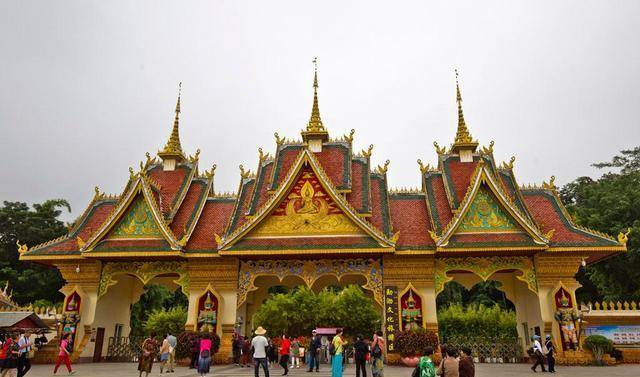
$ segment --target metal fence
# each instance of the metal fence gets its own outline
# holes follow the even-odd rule
[[[144,338],[140,337],[110,337],[108,340],[108,344],[106,360],[116,362],[137,362],[141,352],[141,348]]]
[[[454,347],[458,349],[465,346],[470,348],[472,355],[477,362],[482,363],[518,363],[524,360],[522,344],[520,338],[505,338],[501,339],[448,339],[445,345]]]

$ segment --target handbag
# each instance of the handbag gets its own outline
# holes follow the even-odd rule
[[[210,357],[210,350],[206,349],[201,352],[200,356],[205,359]]]
[[[416,366],[412,372],[412,373],[411,377],[420,377],[420,367],[418,366]]]

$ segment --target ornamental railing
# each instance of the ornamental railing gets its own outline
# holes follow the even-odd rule
[[[472,356],[477,363],[517,363],[522,362],[524,358],[522,344],[519,338],[482,339],[454,338],[449,338],[446,342],[446,346],[455,347],[458,351],[462,347],[468,347],[471,351]]]
[[[145,338],[139,337],[110,337],[108,340],[108,344],[106,361],[115,362],[137,362],[142,350],[142,343]]]
[[[585,306],[589,308],[590,311],[640,311],[640,302],[637,303],[633,301],[629,302],[627,301],[622,302],[618,301],[615,302],[611,301],[608,302],[604,301],[602,302],[597,302],[593,303],[581,304],[581,306]]]

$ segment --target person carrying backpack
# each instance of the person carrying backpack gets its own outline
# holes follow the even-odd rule
[[[71,341],[70,340],[70,333],[65,333],[62,337],[59,347],[59,352],[57,361],[54,370],[53,374],[56,374],[62,362],[64,362],[67,369],[70,375],[76,373],[72,369],[71,365],[70,358],[71,351],[69,351]]]
[[[436,369],[431,357],[433,354],[433,347],[427,346],[424,351],[424,355],[420,358],[417,366],[413,373],[412,372],[412,377],[436,377]]]

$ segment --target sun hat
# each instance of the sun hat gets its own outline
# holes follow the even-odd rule
[[[258,335],[264,335],[266,333],[266,329],[265,329],[261,326],[260,326],[255,330],[255,334]]]

